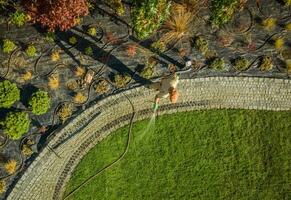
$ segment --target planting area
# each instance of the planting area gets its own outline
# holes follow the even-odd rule
[[[181,80],[214,77],[246,77],[273,78],[288,82],[291,74],[291,0],[89,0],[0,0],[0,198],[7,198],[17,183],[45,148],[50,148],[51,153],[57,150],[46,145],[67,125],[79,126],[73,122],[76,117],[104,99],[111,96],[139,86],[146,86],[176,71]],[[265,101],[274,98],[264,95],[270,92],[267,90],[259,99]],[[255,110],[262,103],[257,99],[252,99]],[[278,107],[286,99],[279,100],[274,107]],[[270,87],[277,83],[267,81],[266,85]],[[251,85],[249,90],[260,90],[255,86]],[[193,90],[200,87],[196,85],[186,89]],[[283,96],[279,89],[276,98]],[[284,110],[289,109],[288,104],[283,104]],[[287,100],[290,93],[284,92]],[[227,83],[222,81],[220,88]],[[152,94],[151,101],[156,97]]]
[[[206,110],[159,116],[149,128],[149,120],[134,123],[128,152],[122,160],[98,175],[92,178],[76,191],[75,189],[105,166],[112,162],[122,154],[126,145],[128,131],[128,127],[122,128],[113,133],[97,145],[84,157],[76,168],[65,192],[66,199],[291,199],[291,160],[290,156],[291,144],[291,115],[290,111],[282,112],[246,110]]]

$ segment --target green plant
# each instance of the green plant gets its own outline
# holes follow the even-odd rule
[[[93,50],[91,46],[89,46],[85,48],[85,54],[89,56],[92,56],[93,54]]]
[[[239,57],[239,58],[236,59],[234,63],[234,67],[238,70],[240,71],[244,71],[248,69],[250,63],[248,59]]]
[[[151,47],[155,49],[156,51],[160,52],[164,52],[166,49],[166,45],[163,41],[159,40],[151,44]]]
[[[128,84],[131,79],[131,77],[127,74],[117,74],[114,76],[114,80],[116,87],[120,88],[124,87]]]
[[[286,6],[291,6],[291,0],[283,0]]]
[[[33,154],[33,151],[29,145],[25,144],[24,144],[21,149],[21,153],[26,156],[29,156]]]
[[[282,49],[285,43],[284,39],[282,38],[277,38],[274,42],[275,49],[280,50]]]
[[[171,7],[170,1],[166,0],[135,0],[135,5],[132,11],[131,19],[132,17],[133,28],[138,38],[143,39],[147,38],[148,37],[158,29],[163,22],[169,15],[170,5]]]
[[[76,37],[73,36],[69,38],[69,44],[74,45],[78,42]]]
[[[273,68],[272,59],[272,58],[268,56],[264,56],[262,59],[261,63],[259,67],[261,71],[269,71]]]
[[[25,53],[28,55],[26,56],[33,57],[36,55],[36,47],[35,46],[31,44],[32,45],[28,45],[25,51]]]
[[[95,92],[99,94],[103,94],[109,91],[110,88],[108,82],[105,80],[100,80],[95,86]]]
[[[196,38],[194,42],[196,49],[203,54],[205,54],[208,50],[208,43],[206,39],[205,39],[201,36],[200,36]]]
[[[29,100],[28,105],[29,103],[29,107],[35,115],[40,115],[44,114],[49,110],[51,102],[51,100],[47,92],[45,91],[38,90],[37,92],[33,93],[33,94]]]
[[[16,11],[10,15],[9,20],[9,22],[19,27],[23,26],[27,22],[29,18],[27,14],[22,11],[16,10],[18,11]]]
[[[124,15],[125,11],[125,8],[122,2],[122,0],[109,0],[110,5],[112,5],[112,6],[116,11],[118,15]]]
[[[22,135],[28,132],[30,124],[30,120],[28,114],[24,112],[9,112],[1,123],[0,123],[4,133],[5,134],[10,138],[14,140],[15,140],[19,139]]]
[[[213,25],[220,26],[230,21],[232,18],[235,12],[239,6],[239,1],[237,0],[212,0],[211,3],[211,20]]]
[[[97,29],[94,27],[90,27],[87,31],[87,33],[91,36],[96,36],[97,34]]]
[[[156,62],[151,61],[152,59],[153,58],[149,58],[147,61],[145,66],[140,73],[140,75],[144,78],[149,79],[153,77],[155,70]]]
[[[223,58],[215,58],[210,65],[210,69],[211,68],[215,70],[223,70],[225,67],[225,62]]]
[[[15,102],[20,100],[20,91],[15,83],[11,83],[11,82],[7,80],[3,80],[5,81],[0,82],[0,108],[10,108]]]
[[[150,66],[146,66],[145,69],[144,67],[140,74],[143,78],[149,79],[153,77],[154,71],[154,67]]]
[[[6,184],[4,180],[0,180],[0,194],[4,193],[6,190]]]
[[[2,44],[2,51],[5,53],[11,53],[14,49],[15,51],[16,46],[14,42],[8,39],[3,39]]]
[[[54,32],[49,31],[47,32],[46,32],[45,36],[45,40],[52,43],[53,42],[56,40],[56,36]]]
[[[267,30],[273,30],[276,25],[277,21],[277,19],[273,18],[268,18],[262,21],[262,26]]]
[[[0,0],[0,9],[4,9],[5,7],[9,5],[9,0]],[[0,193],[1,193],[1,192],[0,191]]]

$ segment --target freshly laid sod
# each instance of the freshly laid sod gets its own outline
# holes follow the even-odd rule
[[[220,199],[249,199],[276,200],[291,199],[291,112],[252,111],[248,110],[211,110],[207,111],[198,111],[161,116],[156,119],[155,126],[151,127],[149,131],[145,131],[150,120],[134,123],[132,139],[129,150],[124,159],[119,162],[93,179],[67,199],[99,200],[164,200],[173,199],[182,200],[201,199],[205,200]],[[66,189],[66,195],[79,185],[91,175],[118,157],[123,151],[127,137],[127,126],[115,132],[91,150],[78,165]]]

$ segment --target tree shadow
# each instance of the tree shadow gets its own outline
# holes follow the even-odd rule
[[[115,71],[121,74],[128,74],[137,82],[147,84],[145,83],[149,83],[149,80],[145,79],[138,75],[131,69],[122,62],[115,56],[109,53],[103,49],[99,47],[93,42],[89,40],[70,30],[66,31],[68,32],[57,32],[56,34],[59,40],[56,44],[67,54],[79,65],[81,65],[80,60],[76,59],[75,55],[71,52],[69,48],[64,45],[63,43],[68,43],[68,39],[73,36],[77,39],[78,43],[77,45],[73,47],[75,49],[79,52],[85,54],[86,48],[91,47],[93,51],[94,52],[90,55],[86,55],[97,61],[109,67],[110,69]],[[74,28],[74,30],[80,32],[78,33],[83,33],[83,31],[77,28]],[[121,43],[125,43],[127,41],[121,40]]]

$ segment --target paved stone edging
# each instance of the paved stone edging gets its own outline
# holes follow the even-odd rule
[[[53,137],[49,144],[61,158],[58,158],[47,146],[29,167],[8,196],[8,200],[40,200],[61,199],[65,186],[77,164],[84,155],[101,140],[115,130],[129,123],[130,116],[132,111],[129,103],[122,93],[108,97],[100,101],[86,110],[60,131]],[[163,100],[161,108],[161,114],[205,109],[220,108],[237,108],[267,110],[291,110],[291,80],[264,78],[236,77],[210,77],[208,78],[202,78],[181,80],[179,86],[180,96],[178,104],[168,104],[168,100]],[[124,92],[133,102],[137,112],[135,121],[150,117],[152,113],[150,111],[155,92],[143,87],[139,87]],[[90,119],[90,115],[95,117]]]

